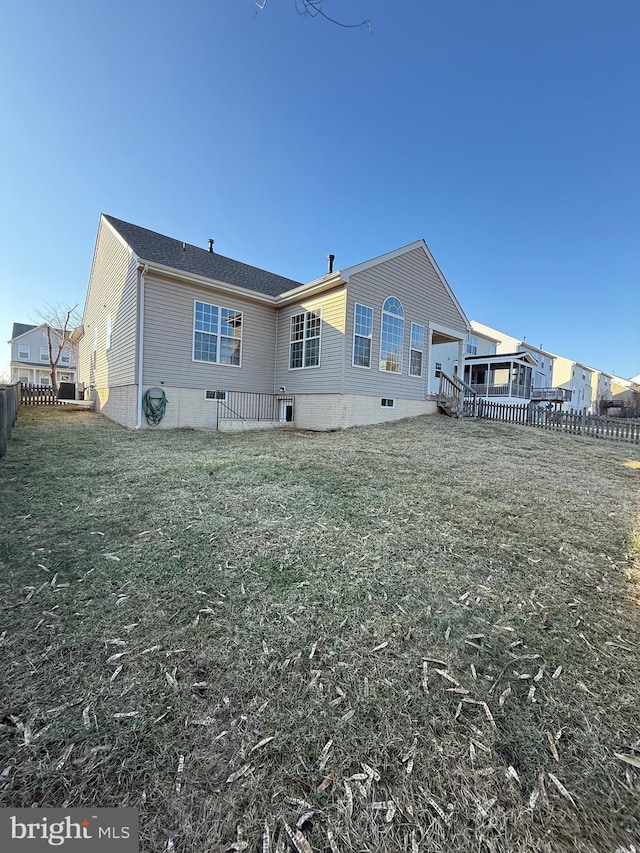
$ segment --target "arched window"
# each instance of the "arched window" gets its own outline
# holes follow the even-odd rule
[[[390,296],[385,301],[382,308],[380,360],[380,370],[398,373],[402,373],[404,330],[404,312],[402,304],[396,297]]]

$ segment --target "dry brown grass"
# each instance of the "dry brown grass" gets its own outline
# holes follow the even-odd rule
[[[638,449],[490,423],[460,423],[436,417],[332,434],[260,433],[233,436],[186,431],[130,434],[92,414],[23,410],[1,474],[0,559],[4,599],[1,664],[4,686],[0,778],[3,805],[139,806],[143,851],[362,851],[618,851],[640,850],[640,665],[637,652],[639,618]]]

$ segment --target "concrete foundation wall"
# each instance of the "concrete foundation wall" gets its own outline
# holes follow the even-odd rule
[[[313,395],[295,394],[294,426],[303,429],[323,430],[347,428],[353,426],[376,424],[424,414],[433,414],[437,412],[437,406],[434,400],[410,400],[394,399],[395,406],[391,408],[381,406],[381,398],[362,395],[317,394]]]
[[[131,428],[135,427],[137,412],[137,385],[127,385],[109,388],[85,389],[85,399],[94,400],[94,410],[99,412],[111,420],[126,427]]]
[[[226,417],[224,406],[214,401],[204,399],[204,389],[188,389],[162,386],[167,398],[166,414],[158,426],[152,427],[148,425],[143,413],[142,428],[149,429],[193,428],[234,432],[259,429],[286,428],[320,430],[338,429],[393,421],[408,417],[437,413],[436,400],[410,400],[394,399],[394,407],[382,407],[380,396],[327,394],[295,394],[294,421],[290,423],[270,420],[245,420]],[[85,395],[95,401],[95,409],[110,419],[128,428],[135,428],[137,413],[137,386],[133,385],[109,389],[94,389]]]

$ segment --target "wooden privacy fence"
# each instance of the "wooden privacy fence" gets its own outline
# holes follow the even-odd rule
[[[590,415],[585,412],[581,413],[560,412],[540,406],[521,404],[504,404],[480,399],[478,403],[478,417],[501,422],[524,425],[573,434],[640,444],[640,419],[630,419],[610,418]]]
[[[18,410],[20,403],[20,383],[0,387],[0,458],[4,457],[7,452],[8,442],[11,436],[12,430],[16,422]]]
[[[63,404],[58,398],[57,393],[49,386],[44,385],[22,384],[21,399],[22,405],[50,405]]]

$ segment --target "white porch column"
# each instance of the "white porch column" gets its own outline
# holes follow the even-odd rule
[[[433,331],[431,328],[431,324],[429,323],[426,328],[426,380],[426,396],[439,392],[432,387],[434,382],[432,358],[433,336]]]

